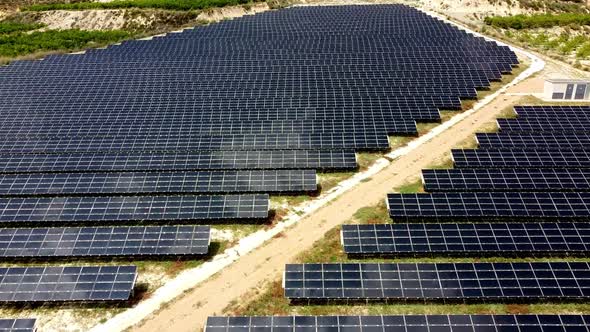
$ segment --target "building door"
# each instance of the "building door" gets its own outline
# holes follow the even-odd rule
[[[573,92],[574,88],[574,84],[567,84],[565,95],[565,99],[567,100],[572,99]]]
[[[574,99],[579,100],[583,100],[585,97],[587,85],[585,84],[578,84],[576,87],[575,96],[574,94]]]

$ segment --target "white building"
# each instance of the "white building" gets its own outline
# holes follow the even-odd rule
[[[560,79],[547,79],[544,84],[544,90],[543,99],[548,100],[554,100],[556,101],[561,100],[565,101],[578,100],[582,101],[585,100],[590,100],[590,80],[568,79],[558,78]]]

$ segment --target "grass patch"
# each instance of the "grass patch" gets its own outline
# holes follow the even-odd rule
[[[389,222],[390,220],[384,199],[377,204],[378,205],[365,207],[359,209],[353,214],[353,218],[351,222],[363,224],[380,224]]]
[[[405,146],[414,139],[415,139],[415,137],[407,136],[390,136],[389,138],[390,144],[390,148],[393,150],[400,148]]]
[[[107,9],[148,8],[183,11],[208,9],[209,8],[248,4],[252,2],[251,0],[116,0],[109,2],[91,2],[61,3],[37,4],[22,8],[25,11],[37,11],[60,10],[82,10]]]
[[[357,153],[357,162],[359,169],[361,172],[366,170],[377,160],[383,157],[383,153]]]
[[[421,179],[411,182],[409,182],[401,186],[394,188],[393,192],[406,193],[413,193],[424,192],[423,187],[423,185]]]
[[[130,37],[130,33],[121,30],[101,31],[85,31],[74,29],[70,30],[51,30],[40,32],[35,31],[31,33],[19,32],[0,36],[0,57],[14,57],[37,52],[48,51],[70,51],[90,47],[98,47],[117,42]]]
[[[347,179],[353,176],[355,174],[352,172],[336,172],[332,173],[322,173],[318,174],[319,181],[319,185],[322,192],[328,191],[333,188],[337,185],[342,181]]]

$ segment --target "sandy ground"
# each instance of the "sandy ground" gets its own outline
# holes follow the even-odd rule
[[[132,331],[195,331],[202,327],[207,316],[220,314],[229,303],[249,294],[254,289],[262,289],[266,283],[281,277],[285,263],[292,261],[302,251],[311,248],[314,242],[321,239],[327,231],[347,221],[360,208],[376,204],[385,198],[392,188],[400,186],[420,176],[420,170],[442,159],[447,152],[460,142],[474,134],[481,125],[494,120],[502,110],[514,104],[520,97],[503,94],[479,111],[475,113],[420,147],[400,157],[368,181],[361,184],[339,197],[310,216],[303,219],[292,228],[284,232],[282,236],[246,255],[211,279],[195,288],[147,319]],[[526,80],[513,88],[518,90],[530,83]],[[511,88],[506,93],[512,93]]]
[[[127,25],[140,26],[148,26],[151,22],[159,20],[156,15],[146,16],[138,15],[131,17],[126,17],[126,10],[88,10],[82,11],[54,10],[40,13],[39,22],[46,24],[46,29],[70,29],[95,30],[110,30],[123,28]],[[242,6],[230,6],[221,8],[217,8],[204,11],[199,14],[196,21],[204,21],[215,22],[263,12],[269,10],[267,3],[259,3],[253,5],[247,9]],[[3,16],[0,11],[0,18]]]

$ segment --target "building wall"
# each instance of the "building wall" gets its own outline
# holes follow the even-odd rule
[[[555,82],[545,81],[544,90],[544,98],[554,100],[588,100],[590,95],[590,82]]]

